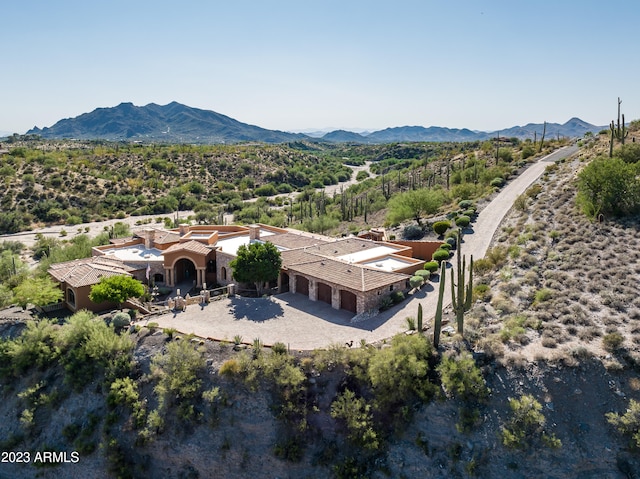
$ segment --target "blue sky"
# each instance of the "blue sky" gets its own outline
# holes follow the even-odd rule
[[[3,3],[0,33],[0,131],[23,132],[34,126],[50,126],[59,120],[123,102],[167,104],[172,101],[225,114],[240,121],[272,129],[292,131],[332,128],[373,130],[402,125],[440,126],[490,131],[531,122],[564,122],[574,116],[598,125],[608,124],[615,116],[619,96],[628,121],[640,117],[640,62],[635,56],[639,38],[640,1],[623,0],[610,4],[600,1],[539,0],[535,2],[475,0],[318,1],[294,0],[177,1],[113,0],[106,2],[59,0],[9,0]]]

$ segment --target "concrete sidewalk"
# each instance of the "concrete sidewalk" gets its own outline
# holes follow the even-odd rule
[[[335,310],[328,304],[318,301],[311,301],[305,296],[288,293],[269,298],[227,298],[213,302],[205,306],[192,305],[184,312],[167,314],[149,319],[164,328],[172,327],[184,334],[192,333],[200,337],[232,341],[236,335],[242,336],[244,342],[251,342],[257,338],[269,345],[279,341],[296,350],[308,350],[352,342],[357,346],[362,339],[368,343],[381,341],[407,329],[406,317],[417,317],[418,303],[423,305],[425,325],[430,325],[437,305],[438,279],[434,280],[402,303],[373,317],[354,324],[350,322],[352,314],[343,310]],[[498,227],[518,196],[524,192],[542,174],[549,163],[576,153],[578,147],[565,147],[533,164],[505,187],[479,214],[470,231],[464,235],[463,254],[479,259],[484,256]],[[448,290],[444,298],[444,308],[450,306],[451,296]]]

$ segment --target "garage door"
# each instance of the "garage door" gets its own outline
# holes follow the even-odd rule
[[[309,294],[309,282],[307,278],[303,276],[297,275],[295,276],[296,280],[296,293],[302,294],[308,296]]]
[[[317,283],[317,293],[318,291],[317,300],[330,304],[332,303],[332,291],[331,286],[323,283]]]
[[[340,294],[341,308],[352,312],[357,314],[357,302],[356,295],[350,291],[342,290],[341,289]]]

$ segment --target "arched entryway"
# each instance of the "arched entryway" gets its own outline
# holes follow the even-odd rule
[[[332,289],[329,285],[324,283],[318,282],[317,285],[317,300],[330,304],[332,303]]]
[[[289,292],[290,290],[290,279],[288,274],[283,272],[281,275],[280,288],[280,293]]]
[[[187,258],[182,258],[176,262],[175,267],[175,284],[180,283],[184,281],[197,281],[196,268],[195,264],[191,260]]]
[[[346,310],[350,311],[357,314],[357,300],[356,295],[352,292],[345,290],[340,290],[340,308]]]

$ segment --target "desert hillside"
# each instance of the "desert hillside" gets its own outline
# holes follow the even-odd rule
[[[638,218],[606,216],[591,222],[576,204],[576,176],[595,155],[608,152],[607,137],[601,136],[587,142],[577,157],[549,165],[545,174],[514,204],[483,261],[475,260],[474,305],[465,317],[465,336],[443,335],[438,351],[432,347],[432,317],[425,318],[425,334],[411,331],[375,345],[336,345],[317,351],[288,351],[283,343],[266,349],[256,340],[251,346],[192,338],[147,324],[122,335],[89,317],[77,317],[64,324],[43,321],[26,326],[15,309],[5,310],[0,351],[2,391],[0,435],[3,451],[52,451],[78,453],[79,461],[53,465],[2,462],[1,477],[164,477],[168,478],[245,477],[338,478],[383,477],[624,478],[638,477],[640,459],[630,440],[613,426],[611,413],[624,413],[632,400],[640,401],[638,369],[640,333]],[[455,323],[452,311],[445,311],[445,326]]]

